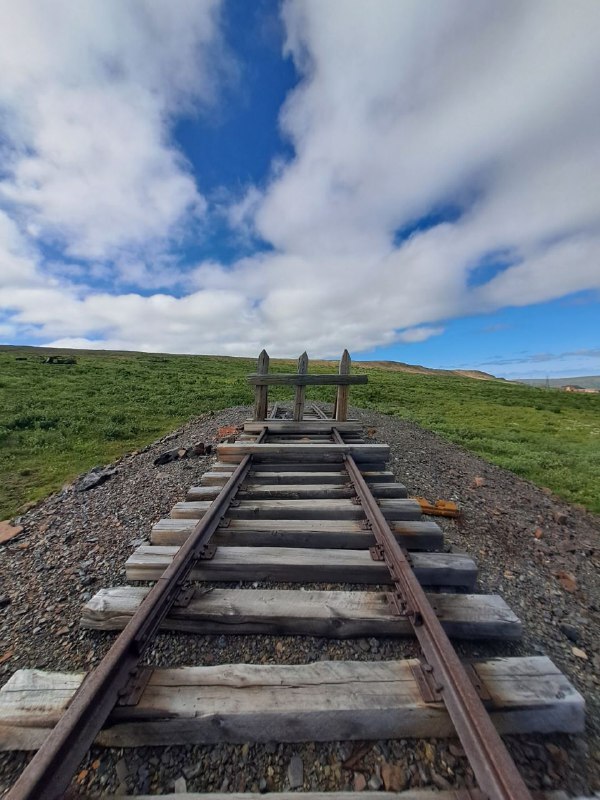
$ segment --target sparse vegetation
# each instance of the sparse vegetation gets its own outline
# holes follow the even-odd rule
[[[124,452],[147,444],[195,415],[233,405],[250,403],[253,397],[245,376],[255,368],[255,360],[223,357],[163,355],[114,352],[66,351],[49,352],[45,349],[0,347],[0,519],[14,514],[25,502],[41,498],[96,464],[106,463]],[[351,403],[415,421],[491,461],[598,513],[600,508],[600,395],[577,395],[497,381],[483,381],[451,376],[410,374],[382,368],[368,370],[369,385],[352,388]],[[333,389],[315,388],[307,393],[312,399],[333,400]],[[58,367],[42,363],[45,358],[53,354],[77,360]],[[285,371],[296,369],[292,362],[274,361],[271,369]],[[289,390],[281,389],[271,393],[275,399],[292,399]],[[311,371],[331,371],[330,364],[311,363]]]

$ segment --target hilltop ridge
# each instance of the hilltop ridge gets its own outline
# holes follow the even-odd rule
[[[504,380],[484,371],[476,370],[453,370],[429,368],[421,365],[413,365],[403,362],[399,362],[388,360],[380,361],[353,361],[353,365],[363,368],[387,369],[388,370],[408,373],[412,374],[433,375],[444,376],[453,375],[461,377],[466,377],[478,380]]]

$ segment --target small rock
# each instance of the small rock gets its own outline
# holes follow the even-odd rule
[[[291,789],[299,788],[303,786],[303,764],[302,760],[298,755],[294,755],[289,762],[287,773],[288,780]]]
[[[367,783],[364,774],[360,772],[354,772],[354,779],[353,783],[354,787],[354,791],[358,791],[357,792],[365,790]]]
[[[372,775],[368,782],[368,786],[370,790],[374,791],[378,791],[382,786],[382,782],[380,778],[376,775]]]
[[[458,758],[465,757],[465,752],[462,746],[452,743],[450,743],[448,747],[449,750],[452,755]]]
[[[588,659],[587,653],[583,650],[577,647],[573,647],[572,649],[572,653],[577,657],[583,660],[587,661]]]
[[[563,622],[559,626],[562,633],[569,639],[574,643],[578,643],[580,640],[580,632],[578,628],[572,624],[567,622]]]
[[[80,492],[88,491],[108,481],[113,475],[117,474],[118,470],[114,468],[109,468],[105,469],[97,467],[93,469],[80,480],[76,487],[77,491]]]
[[[196,777],[200,773],[201,769],[201,765],[202,764],[198,763],[194,765],[185,766],[182,770],[184,776],[186,780],[190,780]]]
[[[567,523],[568,519],[567,514],[563,512],[554,511],[553,515],[554,519],[558,524],[562,524],[563,525]]]
[[[0,544],[11,540],[20,534],[23,530],[23,526],[19,525],[12,526],[9,521],[0,521]]]
[[[554,574],[564,590],[570,593],[574,593],[577,589],[577,582],[575,576],[571,573],[564,571],[560,571]]]
[[[442,791],[447,791],[452,789],[451,785],[447,779],[440,775],[432,769],[431,772],[431,779],[435,786]]]
[[[479,476],[475,476],[477,477],[474,477],[472,485],[473,485],[473,488],[479,488],[485,485],[485,481],[483,477]]]
[[[177,451],[178,455],[178,458],[181,459],[186,457],[187,453],[188,452],[186,448],[181,448]]]
[[[163,453],[156,458],[153,462],[155,466],[166,464],[179,459],[180,458],[179,454],[180,450],[178,449],[173,449]]]
[[[129,771],[125,759],[121,758],[116,764],[115,770],[120,783],[122,784],[126,783],[126,781],[129,775]]]
[[[267,783],[266,779],[263,777],[259,780],[258,789],[259,793],[263,794],[267,792]]]
[[[543,531],[541,527],[537,527],[534,531],[533,535],[534,535],[535,538],[539,540],[543,537]]]
[[[199,456],[205,455],[206,451],[206,447],[203,441],[198,443],[194,444],[192,448],[192,451],[194,455]]]
[[[174,781],[174,789],[175,793],[187,793],[187,783],[184,777],[181,776]]]
[[[404,789],[406,785],[405,773],[401,766],[397,764],[391,764],[387,762],[383,762],[381,766],[381,776],[383,780],[384,787],[386,791],[398,792]]]

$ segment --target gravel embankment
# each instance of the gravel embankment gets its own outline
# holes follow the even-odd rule
[[[460,521],[441,520],[448,546],[472,554],[480,564],[480,591],[500,593],[525,623],[521,644],[462,644],[458,650],[469,656],[548,654],[587,699],[588,728],[585,737],[508,737],[509,746],[532,789],[563,789],[576,796],[600,789],[600,591],[597,577],[600,533],[598,518],[410,423],[383,415],[355,410],[367,428],[374,428],[376,438],[391,445],[391,466],[412,495],[455,500],[463,511]],[[235,408],[194,420],[172,435],[116,463],[117,473],[102,485],[83,493],[76,490],[78,482],[39,504],[20,519],[25,531],[10,543],[0,546],[0,683],[4,683],[15,670],[25,667],[75,671],[92,668],[106,651],[114,636],[79,630],[80,605],[101,587],[125,583],[125,559],[149,534],[152,523],[167,514],[210,465],[213,456],[187,458],[156,467],[153,460],[165,450],[202,442],[214,444],[218,427],[242,423],[248,409]],[[301,780],[305,790],[334,790],[389,787],[395,790],[420,786],[444,788],[472,785],[472,774],[456,741],[403,741],[362,743],[228,745],[91,751],[73,784],[87,798],[104,792],[163,793],[186,786],[188,791],[281,791]],[[376,660],[414,656],[414,642],[368,639],[340,642],[314,638],[255,636],[197,636],[161,634],[149,656],[158,665],[214,664],[244,661],[251,663],[300,663],[321,658]],[[0,755],[0,794],[8,788],[27,760],[24,754],[4,753]]]

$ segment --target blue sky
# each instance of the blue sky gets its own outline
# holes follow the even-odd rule
[[[393,359],[435,367],[481,369],[507,378],[600,374],[600,102],[595,81],[600,70],[600,5],[594,0],[541,0],[471,3],[464,0],[327,0],[181,0],[174,7],[165,0],[90,0],[86,3],[0,0],[4,23],[0,32],[0,342],[78,347],[251,355],[266,347],[273,356],[335,357],[347,346],[355,358]]]

